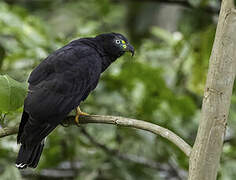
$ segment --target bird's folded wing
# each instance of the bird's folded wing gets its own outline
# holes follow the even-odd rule
[[[30,84],[29,88],[29,92],[25,101],[25,110],[35,117],[36,119],[39,117],[52,117],[55,115],[67,113],[77,106],[81,101],[85,99],[88,95],[96,86],[98,82],[100,76],[101,70],[101,61],[100,57],[95,50],[91,50],[91,48],[81,48],[80,47],[81,51],[77,51],[71,47],[70,49],[62,50],[54,55],[49,56],[46,60],[39,65],[31,74],[29,81]]]

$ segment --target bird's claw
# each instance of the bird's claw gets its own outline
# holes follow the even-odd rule
[[[79,116],[84,115],[84,116],[88,116],[89,114],[81,111],[79,107],[79,105],[76,109],[76,111],[75,122],[77,126],[80,126],[79,120]]]

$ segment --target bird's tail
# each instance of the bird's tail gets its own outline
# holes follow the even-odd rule
[[[28,167],[35,168],[37,167],[39,160],[43,150],[44,144],[44,140],[39,144],[37,144],[32,147],[27,147],[26,145],[22,144],[20,148],[16,162],[16,167],[19,169],[23,169]]]

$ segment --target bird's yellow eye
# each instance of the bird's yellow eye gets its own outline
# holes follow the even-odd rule
[[[125,44],[125,41],[124,40],[120,41],[123,43],[121,44]]]

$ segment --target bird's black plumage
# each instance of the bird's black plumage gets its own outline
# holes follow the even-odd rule
[[[77,107],[81,102],[85,100],[91,91],[97,86],[101,73],[113,62],[127,51],[134,53],[134,49],[123,35],[116,33],[108,33],[99,35],[94,38],[83,38],[73,41],[67,45],[57,50],[50,55],[36,67],[30,75],[28,82],[29,82],[29,90],[26,98],[24,102],[24,108],[17,138],[17,142],[22,144],[21,145],[16,162],[16,166],[19,168],[33,167],[34,169],[37,165],[43,149],[45,137],[59,125],[69,112]]]

